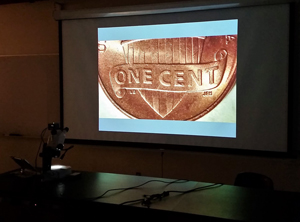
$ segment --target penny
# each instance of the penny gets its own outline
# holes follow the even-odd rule
[[[237,35],[225,35],[223,36],[191,37],[187,38],[165,38],[165,39],[102,41],[98,41],[98,76],[99,83],[106,95],[114,106],[130,118],[145,119],[184,120],[196,120],[202,117],[215,108],[225,97],[236,83],[237,51]]]

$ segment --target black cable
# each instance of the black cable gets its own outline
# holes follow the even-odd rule
[[[96,200],[102,198],[108,193],[114,191],[121,191],[121,192],[129,190],[138,188],[145,185],[149,183],[155,182],[166,183],[168,185],[175,183],[184,183],[189,181],[187,180],[178,179],[176,180],[171,181],[155,180],[150,180],[139,185],[125,188],[122,188],[110,189],[106,191],[101,195],[97,197],[93,198],[88,198],[91,200]]]
[[[185,194],[202,190],[219,187],[223,185],[222,183],[216,183],[204,186],[203,186],[188,190],[182,191],[175,190],[165,191],[159,194],[145,195],[144,194],[144,199],[140,199],[136,200],[128,201],[121,203],[120,205],[130,204],[134,204],[135,203],[140,202],[142,206],[145,206],[149,208],[153,202],[158,201],[160,201],[165,197],[169,196],[170,193],[176,193]]]
[[[188,190],[184,191],[180,191],[172,190],[166,192],[173,193],[179,193],[184,194],[188,193],[202,190],[211,188],[215,188],[219,186],[221,186],[224,184],[220,183],[213,183],[215,184],[206,185],[208,186],[203,186]]]
[[[71,146],[68,148],[62,150],[60,151],[64,151],[64,152],[60,158],[62,161],[63,159],[66,154],[68,150],[72,149],[74,146],[73,144],[72,146]]]
[[[37,153],[35,159],[35,169],[37,169],[37,160],[41,147],[45,142],[44,141],[44,136],[46,132],[46,130],[49,128],[44,128],[46,129],[43,129],[40,135],[40,142]]]
[[[158,194],[148,195],[144,195],[144,198],[142,202],[141,201],[142,206],[145,206],[149,208],[151,204],[155,201],[160,201],[165,197],[169,196],[169,192],[167,191],[162,192],[164,193]]]
[[[41,140],[44,144],[45,143],[44,138],[44,134],[45,136],[46,131],[48,128],[47,126],[46,129],[45,127],[41,133]]]
[[[143,199],[136,199],[138,200],[133,200],[124,202],[119,205],[128,205],[137,203],[141,202],[140,203],[145,200]]]

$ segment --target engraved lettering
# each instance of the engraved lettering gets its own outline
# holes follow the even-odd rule
[[[174,86],[179,87],[184,87],[184,77],[183,79],[184,72],[180,70],[181,71],[175,71],[174,80],[175,84],[174,82]]]
[[[150,69],[143,69],[143,83],[146,84],[152,84],[153,79],[152,78],[152,70]]]
[[[214,70],[218,70],[218,66],[214,66],[214,67],[207,68],[206,71],[207,72],[209,73],[209,84],[214,84],[215,82],[214,74]]]
[[[202,84],[202,70],[200,69],[197,70],[197,76],[193,70],[188,70],[188,73],[191,78],[189,78],[190,82],[189,80],[189,85],[187,86],[192,87],[194,82],[199,86],[203,85]],[[191,81],[192,80],[194,81]]]
[[[129,93],[133,95],[134,94],[136,94],[136,91],[134,90],[129,90]]]
[[[170,71],[163,71],[159,76],[159,80],[162,85],[165,86],[171,86],[170,79],[170,77],[169,79],[168,77],[169,81],[167,81],[167,77],[166,75],[170,76],[171,75]]]
[[[215,65],[209,66],[205,65],[204,67],[197,67],[197,69],[175,70],[165,70],[161,67],[157,66],[154,70],[141,66],[137,68],[132,67],[125,69],[121,66],[113,72],[113,76],[114,82],[118,85],[124,85],[127,89],[131,87],[134,88],[139,87],[143,88],[142,84],[147,85],[152,85],[154,81],[160,85],[166,87],[174,88],[172,87],[180,88],[185,87],[187,91],[189,87],[190,88],[194,88],[199,90],[203,90],[207,87],[215,87],[221,80],[219,72],[219,66]]]
[[[128,70],[129,73],[128,78],[128,82],[131,83],[132,83],[132,78],[134,79],[135,83],[140,83],[139,74],[138,70],[136,70],[136,75],[134,71],[135,70],[129,69]]]
[[[211,97],[213,95],[212,91],[204,91],[203,93],[203,97]]]
[[[118,83],[119,85],[124,84],[125,84],[126,80],[126,72],[122,70],[119,70],[119,71],[115,73],[114,78],[117,84]]]

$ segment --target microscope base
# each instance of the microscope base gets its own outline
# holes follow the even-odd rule
[[[52,165],[50,170],[42,174],[43,179],[41,180],[46,181],[60,179],[64,178],[68,176],[72,173],[72,170],[70,166],[56,165]]]

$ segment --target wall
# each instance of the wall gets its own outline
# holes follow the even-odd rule
[[[35,3],[26,3],[6,5],[0,5],[0,68],[1,72],[0,79],[0,99],[1,103],[0,116],[0,132],[4,134],[14,133],[29,136],[38,136],[41,128],[42,130],[49,121],[59,121],[59,97],[58,46],[58,27],[57,22],[53,20],[52,16],[53,8],[53,3],[49,2],[39,2]]]
[[[55,5],[50,1],[42,1],[40,2],[4,5],[0,5],[0,136],[0,173],[17,168],[16,164],[10,159],[11,155],[22,157],[34,164],[40,141],[39,137],[42,130],[52,121],[59,121],[59,92],[58,33],[57,22],[51,17]],[[276,158],[200,152],[187,152],[167,150],[163,152],[159,149],[141,149],[130,147],[119,147],[75,145],[75,148],[68,153],[63,161],[55,159],[54,162],[72,166],[73,169],[80,170],[132,174],[140,173],[143,175],[170,178],[184,178],[194,180],[232,184],[236,174],[242,171],[254,171],[268,175],[273,179],[277,190],[300,191],[300,158]],[[23,136],[9,136],[9,134],[20,134]],[[38,157],[38,164],[40,167],[41,161]],[[71,8],[78,7],[71,4]]]

